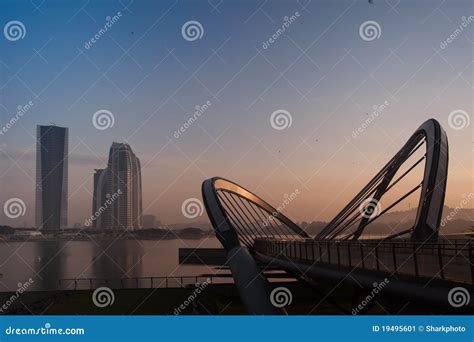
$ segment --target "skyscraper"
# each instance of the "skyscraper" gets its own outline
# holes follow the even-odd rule
[[[94,184],[93,197],[92,210],[93,214],[98,213],[95,217],[95,219],[92,224],[94,228],[109,227],[110,225],[107,219],[110,215],[107,215],[107,213],[102,213],[101,215],[100,207],[103,207],[106,202],[107,200],[108,189],[107,188],[107,169],[96,169],[94,175]],[[103,208],[102,211],[106,212],[107,208]]]
[[[45,230],[58,230],[67,226],[67,218],[68,204],[67,200],[68,192],[68,128],[53,126],[55,125],[43,126],[37,125],[37,132],[36,155],[36,209],[35,216],[37,228]]]
[[[93,207],[94,227],[101,228],[130,229],[138,229],[142,227],[142,200],[141,167],[140,162],[128,144],[114,142],[111,147],[109,153],[108,165],[106,169],[96,169],[94,176],[94,190]]]

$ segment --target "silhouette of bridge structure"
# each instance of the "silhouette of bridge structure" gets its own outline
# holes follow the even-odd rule
[[[205,207],[217,237],[227,252],[227,261],[240,295],[249,312],[255,314],[285,314],[284,309],[275,306],[271,299],[271,286],[263,274],[266,266],[278,267],[300,280],[316,287],[321,283],[342,284],[368,291],[374,288],[374,284],[386,283],[380,295],[459,312],[472,312],[474,272],[474,245],[470,239],[454,239],[440,238],[439,233],[446,188],[448,165],[448,141],[445,131],[436,120],[430,119],[419,127],[400,150],[320,232],[313,237],[278,210],[250,191],[233,182],[217,177],[203,181],[202,191]],[[369,239],[364,235],[371,225],[403,201],[418,193],[419,197],[414,223],[408,228],[388,234],[383,238]],[[386,194],[422,167],[421,179],[401,195],[382,208],[380,202],[391,197]],[[452,292],[460,287],[467,301],[458,307]]]

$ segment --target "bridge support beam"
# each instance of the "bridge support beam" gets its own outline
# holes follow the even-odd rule
[[[242,300],[250,314],[261,315],[281,315],[287,313],[271,304],[270,297],[270,285],[257,265],[255,259],[250,253],[247,247],[241,246],[237,246],[229,251],[227,257],[227,263],[230,268],[239,293]]]
[[[474,286],[460,283],[438,281],[428,286],[424,286],[417,280],[399,279],[386,274],[370,274],[367,272],[336,266],[336,267],[305,264],[287,260],[280,258],[273,258],[257,252],[256,257],[260,260],[293,272],[304,272],[307,276],[317,280],[324,280],[337,283],[342,281],[355,287],[362,287],[369,290],[373,288],[374,282],[380,283],[388,277],[387,285],[383,289],[383,295],[390,295],[396,297],[401,298],[435,307],[445,308],[448,312],[463,313],[472,313],[474,309],[474,301],[472,300],[464,306],[460,308],[454,308],[449,301],[449,293],[451,289],[457,286],[463,286],[469,293],[470,298],[474,298]]]

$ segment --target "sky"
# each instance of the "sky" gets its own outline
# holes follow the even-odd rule
[[[34,208],[36,125],[53,123],[69,128],[69,224],[82,223],[92,213],[93,169],[105,167],[107,154],[112,142],[128,142],[142,162],[143,214],[154,214],[165,224],[207,220],[205,213],[191,219],[182,214],[182,203],[191,198],[201,198],[200,187],[203,180],[215,176],[221,176],[239,183],[264,198],[276,207],[297,189],[300,194],[284,211],[295,221],[330,220],[385,164],[425,120],[435,117],[448,133],[450,160],[446,204],[455,208],[473,189],[473,79],[474,3],[470,1],[368,1],[126,1],[2,1],[0,8],[0,80],[0,204],[17,197],[25,203],[24,216],[10,218],[0,211],[0,224],[20,226],[33,224]],[[33,103],[13,125],[7,125],[16,114],[18,107]],[[113,117],[113,124],[93,122],[95,115]],[[19,37],[6,29],[11,25],[21,28]],[[398,209],[416,206],[413,199]],[[206,108],[195,114],[196,106]]]

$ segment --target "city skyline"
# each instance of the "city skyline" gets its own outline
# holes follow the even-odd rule
[[[0,126],[6,126],[21,104],[34,103],[9,130],[0,136],[2,188],[1,203],[10,198],[21,198],[26,204],[26,215],[13,220],[0,213],[0,223],[15,226],[34,221],[34,201],[31,180],[35,178],[34,131],[37,122],[53,122],[70,128],[69,223],[82,222],[91,214],[91,197],[94,191],[93,170],[103,168],[106,162],[107,148],[113,140],[131,144],[141,160],[143,183],[143,214],[155,214],[165,224],[207,221],[206,214],[190,219],[182,215],[182,203],[190,198],[200,198],[200,184],[205,178],[223,176],[250,188],[276,206],[297,189],[301,194],[284,212],[295,221],[329,220],[387,161],[387,156],[395,153],[422,122],[432,117],[438,120],[447,132],[451,151],[446,200],[447,206],[456,207],[467,193],[474,191],[472,179],[472,123],[460,130],[450,122],[451,113],[464,112],[472,119],[472,58],[469,54],[474,26],[469,20],[473,10],[468,1],[440,7],[420,2],[399,4],[394,10],[384,2],[339,1],[335,3],[310,2],[306,5],[279,1],[270,5],[230,2],[217,6],[162,1],[158,4],[146,3],[125,7],[119,2],[91,3],[82,10],[78,3],[45,4],[40,15],[31,15],[32,4],[2,4],[2,25],[16,19],[24,22],[27,30],[24,39],[13,42],[1,37],[0,78]],[[380,36],[368,42],[359,34],[362,23],[375,20],[380,28]],[[189,41],[182,34],[182,29],[188,21],[198,21],[203,29],[201,38]],[[289,114],[287,127],[273,127],[271,119],[273,114]],[[463,22],[467,25],[463,32],[454,34]],[[110,26],[103,34],[99,33],[106,23]],[[103,127],[93,117],[105,119]]]

